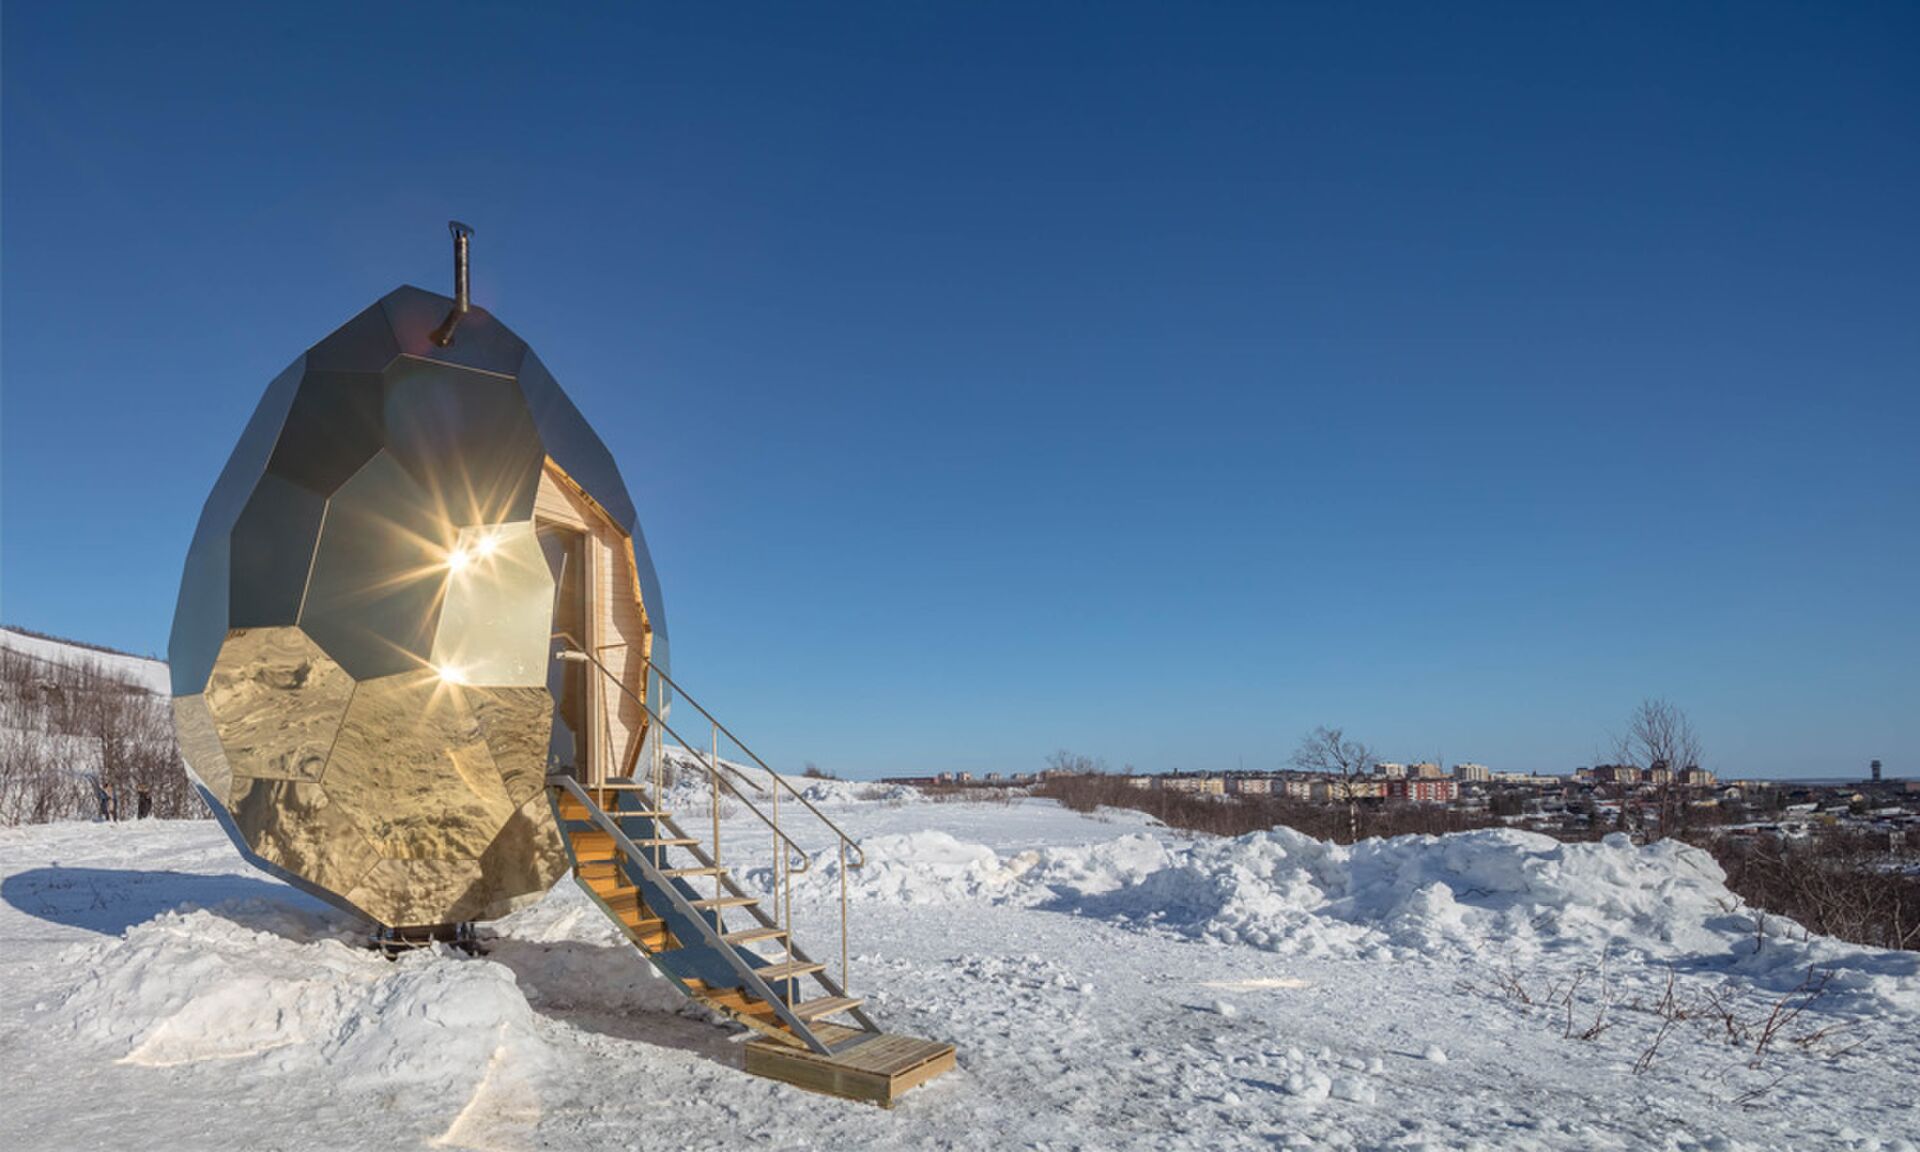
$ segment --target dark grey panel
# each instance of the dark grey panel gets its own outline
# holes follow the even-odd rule
[[[531,518],[544,451],[516,381],[406,356],[387,372],[385,421],[388,451],[438,503],[447,518],[461,526],[523,521]]]
[[[326,503],[320,496],[269,473],[263,476],[232,531],[230,549],[230,588],[228,628],[255,628],[292,625],[297,620]]]
[[[338,491],[328,506],[299,623],[305,632],[357,681],[427,669],[456,530],[438,512],[435,503],[387,451],[380,452]]]
[[[203,690],[227,630],[229,535],[263,470],[281,431],[305,368],[304,356],[295,360],[268,385],[204,505],[188,555],[169,644],[170,679],[174,695],[190,695]]]
[[[517,372],[526,344],[484,309],[474,306],[461,321],[449,346],[442,348],[432,342],[431,333],[440,326],[453,304],[453,299],[406,285],[392,292],[382,302],[402,354],[509,376]]]
[[[309,369],[298,390],[266,470],[324,497],[331,495],[384,445],[385,381],[381,374],[320,371]]]
[[[379,373],[400,354],[400,348],[383,304],[374,303],[315,345],[307,354],[309,368],[316,371],[337,372]]]
[[[195,542],[189,551],[175,612],[168,650],[171,691],[177,696],[198,694],[205,689],[227,631],[229,555],[229,536],[223,533]]]

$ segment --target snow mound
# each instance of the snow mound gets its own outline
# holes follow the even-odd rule
[[[84,975],[53,1012],[77,1038],[115,1049],[124,1063],[151,1066],[247,1060],[250,1068],[278,1072],[325,1069],[342,1084],[466,1086],[509,1048],[520,1070],[544,1064],[546,1047],[536,1031],[534,1015],[508,967],[480,960],[453,960],[447,953],[424,950],[391,962],[335,939],[304,942],[275,932],[257,930],[207,910],[166,914],[127,930],[125,937],[80,950],[69,959]]]
[[[1866,948],[1808,934],[1784,918],[1768,918],[1762,935],[1708,853],[1672,840],[1637,848],[1622,834],[1594,843],[1563,843],[1542,835],[1506,829],[1364,841],[1349,847],[1280,828],[1173,848],[1141,834],[1084,846],[1047,848],[1002,858],[989,848],[934,831],[872,838],[866,867],[849,872],[849,891],[858,899],[920,905],[974,899],[1034,905],[1211,942],[1248,945],[1277,953],[1377,960],[1470,960],[1514,965],[1553,955],[1587,963],[1631,957],[1688,970],[1742,977],[1782,991],[1801,983],[1811,967],[1832,971],[1828,993],[1868,1010],[1920,1013],[1920,954]],[[832,863],[796,886],[799,892],[838,891]]]
[[[958,839],[945,831],[927,830],[913,833],[870,837],[862,842],[866,864],[847,869],[847,888],[850,899],[914,905],[1006,896],[1033,862],[1031,853],[1006,862],[990,847]],[[794,874],[795,895],[837,897],[840,890],[840,866],[836,856],[825,855],[813,871]],[[741,878],[764,893],[772,891],[772,870],[763,867],[745,871]]]

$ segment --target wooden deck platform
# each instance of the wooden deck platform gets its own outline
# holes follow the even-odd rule
[[[957,1054],[953,1044],[882,1033],[836,1055],[824,1055],[762,1037],[746,1043],[745,1071],[814,1091],[891,1107],[900,1094],[955,1067]],[[830,1024],[816,1024],[813,1029],[830,1045],[864,1035],[858,1030]]]

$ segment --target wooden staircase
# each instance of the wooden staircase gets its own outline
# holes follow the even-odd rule
[[[659,803],[658,773],[653,787],[632,779],[589,788],[566,774],[548,777],[549,797],[573,863],[576,880],[643,955],[688,996],[761,1034],[747,1044],[746,1070],[813,1090],[891,1105],[898,1094],[955,1066],[952,1044],[884,1034],[865,1011],[863,998],[850,995],[821,962],[807,955],[792,939],[790,887],[786,893],[787,923],[783,925],[718,862],[719,828],[716,822],[711,846],[688,834]],[[775,881],[807,868],[811,860],[774,823]],[[841,981],[845,978],[844,870],[848,857],[841,847],[843,939]],[[721,766],[716,756],[709,765],[718,799]]]

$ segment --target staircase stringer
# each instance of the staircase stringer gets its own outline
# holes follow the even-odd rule
[[[655,824],[667,829],[674,837],[690,838],[664,806],[656,801],[655,806],[660,812]],[[832,996],[847,997],[844,988],[823,969],[809,974]],[[758,902],[744,907],[763,927],[778,928],[782,926]],[[878,1033],[882,1030],[861,1007],[854,1007],[845,1013],[858,1021],[866,1032]],[[731,872],[723,870],[718,877],[730,893],[737,896],[750,896],[735,880]],[[697,844],[682,847],[703,866],[716,867],[711,856]],[[815,962],[789,933],[785,938],[792,957],[803,962]],[[843,1050],[850,1045],[842,1043],[839,1048]]]
[[[565,791],[583,806],[591,823],[610,835],[629,866],[637,866],[653,885],[663,892],[681,915],[698,925],[704,945],[721,956],[751,994],[769,1005],[795,1036],[805,1041],[807,1047],[823,1055],[832,1055],[833,1049],[779,998],[733,945],[721,940],[717,925],[695,908],[670,878],[665,877],[643,850],[633,843],[619,824],[570,775],[549,776],[548,783]],[[655,803],[661,814],[655,821],[671,821],[663,806]],[[686,992],[685,982],[674,977]],[[757,903],[746,906],[758,912]],[[732,880],[723,873],[722,880]],[[728,1012],[739,1019],[740,1014]]]

